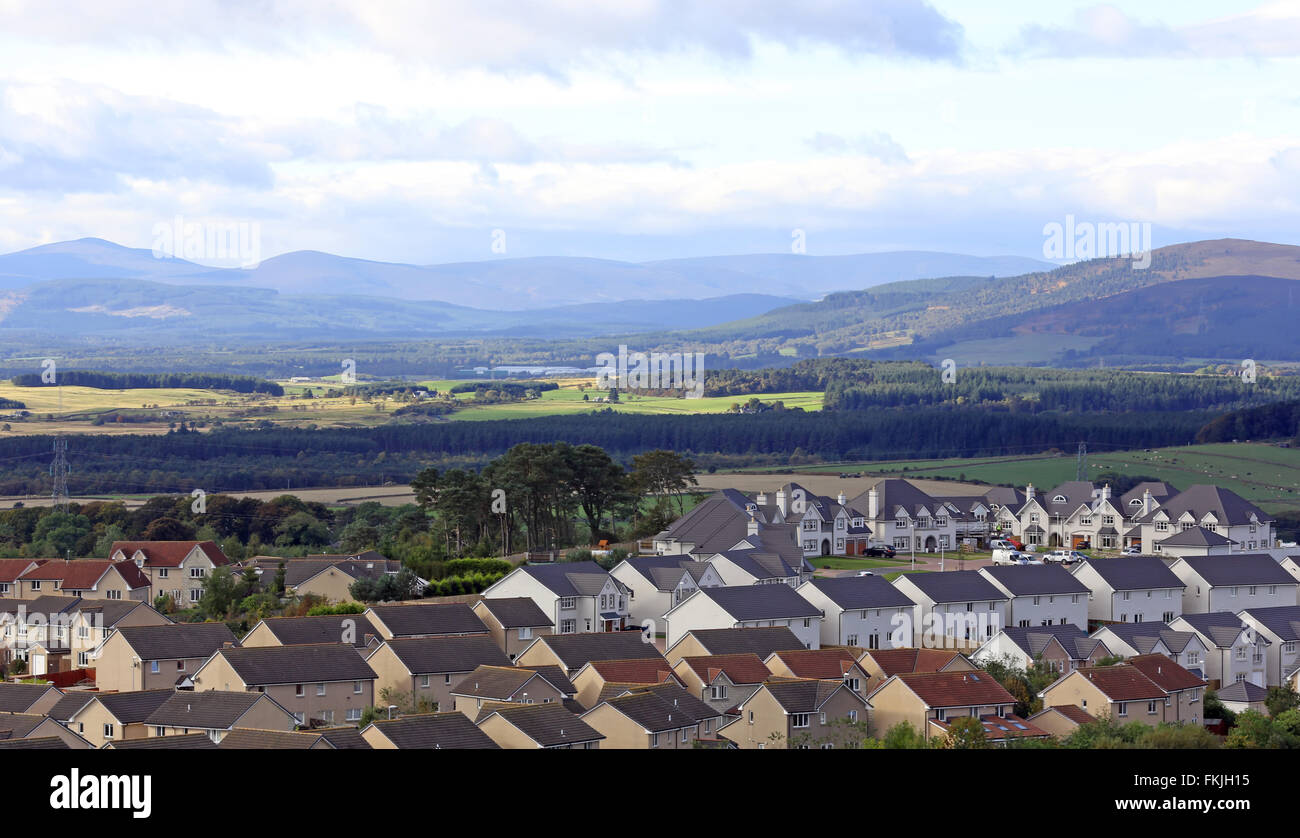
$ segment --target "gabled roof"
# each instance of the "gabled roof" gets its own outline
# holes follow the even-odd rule
[[[812,579],[806,584],[810,584],[841,608],[847,610],[910,607],[916,605],[908,596],[881,576],[867,577],[820,577]]]
[[[982,571],[992,577],[1015,596],[1083,594],[1089,594],[1089,589],[1071,573],[1058,564],[994,566],[983,568]]]
[[[654,645],[646,642],[640,632],[626,631],[549,635],[543,635],[533,642],[546,645],[559,658],[566,670],[575,671],[592,660],[613,660],[637,658],[649,658],[661,661],[663,657]]]
[[[1003,715],[987,714],[978,716],[987,740],[998,742],[1011,739],[1026,738],[1045,738],[1050,734],[1039,728],[1030,721],[1017,716],[1013,713],[1007,713]],[[949,729],[953,720],[942,721],[932,718],[928,723],[945,731]]]
[[[912,673],[937,672],[952,663],[954,659],[963,657],[959,652],[933,649],[901,647],[901,648],[871,650],[863,656],[872,658],[886,678],[897,674]]]
[[[1220,525],[1237,525],[1249,523],[1253,515],[1259,522],[1270,522],[1275,519],[1256,506],[1229,489],[1207,484],[1198,484],[1168,498],[1157,509],[1137,518],[1139,522],[1145,523],[1153,520],[1161,511],[1170,520],[1177,521],[1185,514],[1190,514],[1195,521],[1201,522],[1207,514],[1213,514]]]
[[[1173,535],[1157,541],[1163,547],[1217,547],[1237,543],[1218,533],[1201,526],[1197,526],[1180,531]]]
[[[969,671],[901,673],[892,677],[873,692],[878,692],[896,678],[910,689],[930,708],[964,707],[1015,704],[1015,698],[990,675],[982,670]]]
[[[452,694],[504,701],[513,700],[516,694],[531,681],[535,679],[546,681],[535,669],[495,665],[480,665],[456,684],[451,690]]]
[[[1238,616],[1230,612],[1210,612],[1206,613],[1184,613],[1179,617],[1190,625],[1200,634],[1210,639],[1213,645],[1218,648],[1230,648],[1236,641],[1241,632],[1247,627]]]
[[[657,684],[638,686],[630,688],[629,692],[647,692],[655,694],[672,706],[675,710],[689,716],[696,722],[719,717],[724,714],[693,695],[676,682],[666,682]]]
[[[158,737],[154,736],[144,738],[125,740],[114,740],[105,747],[114,750],[213,750],[219,747],[205,732],[179,735]]]
[[[1069,704],[1051,706],[1029,717],[1030,722],[1049,712],[1055,712],[1078,725],[1089,724],[1099,720],[1078,706]]]
[[[626,565],[651,583],[660,591],[667,592],[675,590],[685,574],[697,583],[709,566],[708,562],[699,562],[682,555],[662,555],[660,556],[634,556],[625,560]]]
[[[65,723],[94,699],[99,693],[84,690],[74,690],[66,693],[46,712],[46,716]]]
[[[1125,663],[1111,666],[1101,667],[1082,667],[1075,672],[1096,686],[1109,700],[1122,702],[1129,701],[1162,699],[1167,697],[1167,693],[1141,670]]]
[[[98,703],[122,724],[142,723],[174,695],[175,691],[171,689],[156,689],[152,690],[94,694]]]
[[[500,749],[500,746],[475,725],[474,721],[458,711],[441,712],[441,713],[410,715],[390,720],[377,720],[371,724],[377,731],[382,733],[399,749]]]
[[[467,635],[463,636],[440,636],[417,638],[401,638],[390,640],[384,643],[413,675],[470,672],[482,665],[509,666],[510,660],[489,635]]]
[[[1268,554],[1234,554],[1221,556],[1185,557],[1179,560],[1212,586],[1271,585],[1283,585],[1294,586],[1298,581]]]
[[[6,683],[0,682],[0,712],[17,713],[25,712],[52,691],[57,695],[61,696],[62,692],[51,685],[45,684],[34,684]]]
[[[11,739],[27,737],[41,725],[50,719],[47,715],[18,713],[16,714],[0,714],[0,739]]]
[[[981,601],[1007,601],[1008,597],[977,570],[955,571],[907,574],[898,579],[906,579],[936,603],[970,602]]]
[[[115,628],[119,621],[141,608],[153,610],[151,606],[144,602],[131,600],[79,599],[76,610],[81,614],[92,620],[98,619],[101,623],[103,628]],[[168,623],[173,622],[168,618],[159,614]]]
[[[870,511],[870,494],[873,489],[877,492],[878,510],[878,519],[894,519],[897,508],[901,507],[912,517],[916,517],[923,509],[933,514],[939,503],[935,498],[907,480],[899,478],[884,478],[878,480],[864,492],[850,501],[849,506],[865,511]]]
[[[1167,482],[1159,481],[1145,481],[1138,484],[1121,496],[1118,504],[1123,510],[1126,517],[1133,517],[1131,510],[1136,510],[1141,507],[1131,505],[1132,500],[1142,501],[1146,491],[1150,490],[1155,504],[1161,504],[1168,498],[1178,493],[1177,488]]]
[[[1094,497],[1095,485],[1089,481],[1068,481],[1050,490],[1036,492],[1036,501],[1050,514],[1068,516],[1084,506],[1091,507]],[[1063,496],[1063,501],[1059,502],[1054,499]]]
[[[53,559],[44,561],[36,567],[25,572],[18,578],[22,581],[59,581],[62,590],[91,590],[112,569],[116,570],[131,590],[150,586],[149,581],[135,564],[127,560],[116,562],[98,559],[85,559],[63,560]]]
[[[1117,591],[1147,589],[1184,588],[1185,584],[1176,576],[1160,558],[1153,556],[1131,556],[1115,558],[1090,558],[1081,562],[1075,572],[1085,567],[1090,567],[1113,589]]]
[[[226,691],[222,690],[194,691],[176,691],[144,720],[147,725],[205,729],[228,730],[261,699],[274,702],[270,697],[258,692]]]
[[[180,623],[160,625],[122,626],[116,630],[141,659],[145,661],[180,658],[205,658],[229,644],[236,644],[236,638],[227,625],[221,621],[200,623]]]
[[[774,652],[765,662],[770,662],[777,658],[784,663],[794,677],[816,679],[843,679],[846,673],[857,666],[856,656],[845,647],[829,647],[816,650],[803,649]]]
[[[342,643],[346,633],[352,636],[351,645],[362,648],[366,646],[366,636],[380,637],[377,630],[363,614],[343,614],[335,615],[265,618],[262,622],[275,638],[285,646],[327,643]]]
[[[1172,692],[1208,686],[1208,682],[1188,670],[1166,656],[1158,654],[1154,655],[1140,655],[1129,658],[1124,663],[1139,670],[1158,686],[1168,692]]]
[[[366,681],[377,677],[372,669],[352,647],[335,643],[306,645],[226,648],[215,652],[226,660],[246,686],[252,686],[343,681]]]
[[[760,657],[752,652],[734,654],[684,657],[682,660],[706,683],[711,683],[719,674],[723,674],[734,684],[760,684],[772,674]]]
[[[22,749],[41,750],[56,749],[60,750],[72,748],[63,739],[57,736],[50,737],[22,738],[0,740],[0,749],[7,750],[13,749],[18,750]]]
[[[748,499],[733,490],[715,493],[701,502],[697,506],[675,521],[655,538],[661,540],[672,540],[681,543],[694,545],[697,551],[716,552],[733,546],[747,535],[749,517],[745,510]]]
[[[31,568],[34,563],[43,562],[47,560],[20,559],[0,559],[0,583],[13,583],[24,572]]]
[[[763,584],[756,585],[704,588],[700,589],[683,603],[691,602],[697,597],[706,597],[737,621],[745,621],[821,617],[821,611],[801,596],[792,588],[784,584]],[[680,604],[669,612],[683,606]]]
[[[428,636],[487,633],[487,627],[467,603],[417,603],[413,604],[393,604],[372,606],[367,613],[388,628],[395,637]]]
[[[289,588],[297,588],[323,573],[332,572],[341,573],[354,580],[365,579],[377,579],[387,575],[396,574],[400,569],[400,562],[384,559],[373,561],[361,560],[345,557],[316,557],[288,560],[285,564],[285,585]],[[274,572],[278,572],[278,566]]]
[[[530,597],[510,597],[508,598],[486,598],[477,603],[486,609],[506,629],[525,627],[553,627],[554,623]]]
[[[499,704],[485,705],[477,723],[480,727],[492,716],[498,716],[512,725],[541,746],[550,747],[603,740],[605,737],[580,718],[558,703],[528,705],[510,704]]]
[[[1224,687],[1217,691],[1218,698],[1222,701],[1226,701],[1246,703],[1256,703],[1266,701],[1268,690],[1251,682],[1243,680]]]
[[[1010,626],[1002,629],[1004,635],[1031,658],[1043,653],[1053,639],[1060,643],[1072,660],[1087,660],[1102,641],[1089,636],[1087,632],[1072,624],[1063,625],[1028,627]]]
[[[1300,606],[1277,606],[1275,607],[1250,608],[1240,612],[1248,615],[1276,636],[1283,642],[1293,642],[1300,641]]]
[[[594,561],[581,561],[579,562],[562,562],[521,566],[518,570],[525,573],[537,581],[557,596],[564,597],[597,596],[608,581],[613,579],[606,570]],[[625,590],[623,584],[614,579],[615,584],[621,590]]]
[[[317,728],[312,731],[318,735],[338,750],[369,750],[373,748],[365,739],[360,736],[360,731],[355,727],[341,726],[330,728]]]
[[[110,557],[121,550],[126,559],[133,559],[137,550],[145,555],[144,567],[179,567],[184,559],[197,545],[217,567],[231,563],[216,541],[190,541],[115,541],[110,548]]]
[[[667,700],[652,692],[642,691],[625,693],[617,697],[606,699],[600,703],[607,705],[621,713],[643,729],[651,733],[678,730],[685,728],[693,728],[699,723],[695,717],[674,706]],[[589,715],[597,710],[601,705],[599,704],[582,715]]]
[[[603,660],[591,661],[586,665],[599,674],[603,680],[628,684],[654,684],[669,680],[677,682],[676,676],[671,670],[666,660],[662,657],[652,658],[646,658]]]
[[[1158,642],[1162,642],[1171,653],[1181,653],[1196,634],[1192,632],[1173,630],[1167,623],[1156,621],[1144,621],[1142,622],[1124,622],[1107,624],[1103,628],[1112,632],[1140,654],[1146,654],[1152,651]]]
[[[769,552],[759,548],[740,548],[718,551],[717,556],[725,558],[750,575],[758,579],[787,579],[799,576],[803,567],[802,555],[793,563],[778,552]]]
[[[816,712],[837,692],[842,689],[862,701],[860,696],[847,688],[842,680],[802,679],[789,679],[773,678],[766,682],[760,690],[767,690],[782,708],[788,713],[807,713]]]
[[[803,644],[788,626],[773,627],[728,628],[720,629],[698,629],[688,632],[687,636],[693,637],[702,647],[713,655],[729,655],[749,653],[765,658],[774,651],[805,648]]]
[[[218,747],[222,749],[249,750],[303,750],[310,749],[327,740],[318,731],[292,731],[240,728],[234,728],[225,735]]]

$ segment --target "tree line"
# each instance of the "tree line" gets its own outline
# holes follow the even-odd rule
[[[261,393],[276,396],[283,396],[283,387],[275,382],[251,376],[201,372],[179,373],[108,372],[88,370],[59,370],[54,381],[44,381],[41,373],[16,374],[11,380],[14,385],[23,387],[80,386],[111,390],[134,389],[184,388],[229,390],[241,393]]]

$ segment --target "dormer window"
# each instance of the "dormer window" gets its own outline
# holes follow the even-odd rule
[[[1055,503],[1063,503],[1067,502],[1067,498],[1065,496],[1057,494],[1059,495],[1054,496],[1052,502]]]

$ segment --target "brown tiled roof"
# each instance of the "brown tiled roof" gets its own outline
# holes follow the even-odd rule
[[[676,676],[663,658],[645,658],[639,659],[605,660],[590,662],[590,666],[607,681],[635,684],[654,684],[670,679],[677,681]]]
[[[1050,736],[1047,732],[1033,724],[1031,720],[1023,719],[1008,712],[1005,716],[987,714],[979,717],[987,739],[997,741],[1008,739],[1045,737]],[[946,721],[931,720],[929,723],[947,731],[953,719]]]
[[[1128,701],[1162,699],[1168,694],[1140,670],[1132,666],[1120,664],[1114,666],[1081,668],[1076,671],[1094,684],[1112,701]]]
[[[1095,722],[1097,719],[1077,705],[1067,704],[1062,705],[1053,705],[1042,712],[1046,712],[1049,710],[1054,710],[1063,716],[1080,725]],[[1040,713],[1030,718],[1031,721],[1042,713]]]
[[[1124,662],[1136,668],[1159,687],[1170,692],[1205,687],[1208,683],[1168,657],[1158,654],[1150,654],[1131,657]]]
[[[18,576],[28,569],[35,562],[43,562],[46,560],[18,559],[0,559],[0,582],[12,583],[16,580]]]
[[[145,556],[145,567],[179,567],[184,558],[191,552],[196,545],[201,547],[206,555],[218,566],[229,564],[230,561],[216,542],[209,540],[204,541],[124,541],[114,542],[110,549],[110,556],[120,549],[128,559],[132,558],[137,550],[142,551]]]
[[[792,650],[773,653],[768,659],[778,658],[784,662],[794,676],[805,678],[828,679],[842,679],[846,672],[856,664],[856,657],[845,648],[826,648],[817,650]]]
[[[124,560],[116,563],[109,560],[91,559],[59,560],[45,560],[37,567],[22,574],[19,578],[24,581],[35,580],[45,581],[50,580],[60,580],[62,589],[79,590],[89,590],[114,566],[131,589],[146,587],[150,584],[148,580],[134,563]]]
[[[880,668],[886,678],[896,674],[922,672],[938,672],[961,653],[934,649],[905,648],[871,650],[868,654]]]
[[[724,674],[733,684],[760,684],[772,674],[760,657],[753,653],[736,654],[686,657],[682,659],[707,683],[711,683],[719,674]]]
[[[222,737],[219,749],[264,749],[285,750],[310,749],[322,741],[322,737],[318,732],[310,731],[296,732],[246,728],[234,728]]]
[[[902,673],[895,676],[915,693],[931,708],[962,707],[989,705],[1014,704],[1015,698],[988,673],[981,670],[974,671]]]

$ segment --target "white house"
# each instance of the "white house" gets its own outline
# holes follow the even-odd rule
[[[1201,528],[1209,534],[1221,536],[1237,550],[1248,552],[1276,547],[1276,535],[1273,528],[1274,519],[1256,506],[1230,490],[1210,485],[1200,484],[1191,487],[1167,499],[1152,510],[1138,517],[1135,522],[1140,529],[1140,540],[1146,553],[1163,554],[1163,541],[1186,531]],[[1173,542],[1176,554],[1187,555],[1184,539]],[[1223,547],[1222,543],[1215,540],[1214,547]]]
[[[814,578],[799,587],[796,592],[821,611],[823,616],[820,641],[822,645],[841,645],[872,649],[914,647],[913,629],[917,621],[916,604],[899,589],[880,576],[864,577]]]
[[[666,613],[667,633],[666,647],[671,648],[689,632],[706,629],[765,627],[788,627],[804,647],[810,649],[820,648],[822,614],[820,610],[787,585],[751,585],[745,586],[702,588]]]
[[[1010,597],[1008,625],[1022,627],[1064,625],[1073,625],[1085,632],[1088,626],[1088,604],[1089,588],[1063,567],[1056,564],[996,566],[982,568],[977,571]]]
[[[1261,687],[1266,686],[1265,666],[1268,639],[1231,612],[1185,614],[1170,622],[1171,628],[1196,632],[1208,649],[1203,677],[1224,687],[1244,680]]]
[[[1198,633],[1189,630],[1177,631],[1161,621],[1111,623],[1096,630],[1092,636],[1102,640],[1117,655],[1127,658],[1141,655],[1158,654],[1164,655],[1190,671],[1203,674],[1209,649]]]
[[[1088,619],[1109,622],[1140,622],[1155,620],[1167,623],[1183,612],[1182,597],[1184,584],[1159,558],[1150,556],[1130,556],[1121,558],[1101,559],[1094,558],[1081,562],[1070,572],[1090,590]]]
[[[917,604],[917,625],[914,632],[919,644],[928,648],[974,649],[1007,625],[1010,597],[979,572],[973,570],[935,573],[901,574],[894,582],[895,586]]]
[[[1270,687],[1284,685],[1300,667],[1300,606],[1280,606],[1279,607],[1249,608],[1238,613],[1238,618],[1269,642],[1266,648],[1265,685]]]
[[[610,575],[628,589],[628,612],[633,624],[641,625],[648,620],[662,622],[664,613],[691,595],[700,587],[721,587],[724,583],[716,568],[709,563],[693,561],[688,557],[677,555],[631,557],[621,562],[610,571]]]
[[[484,599],[522,597],[532,598],[545,614],[553,620],[558,634],[620,631],[627,627],[629,620],[628,588],[593,561],[527,565],[519,567],[482,592]]]
[[[1244,609],[1297,605],[1297,581],[1271,557],[1265,554],[1239,554],[1230,556],[1182,557],[1171,564],[1169,569],[1184,582],[1183,613],[1200,613],[1223,611],[1236,613]]]
[[[880,479],[864,493],[853,499],[848,506],[865,514],[864,524],[872,533],[872,543],[891,545],[898,551],[935,552],[954,549],[957,545],[957,523],[954,517],[961,514],[959,510],[928,494],[906,480],[894,478]]]
[[[1086,631],[1073,624],[1062,624],[1025,627],[1017,626],[1006,627],[984,643],[970,656],[980,666],[992,661],[1009,659],[1024,670],[1038,665],[1063,674],[1081,667],[1094,665],[1100,660],[1113,654],[1103,640],[1088,635]]]

